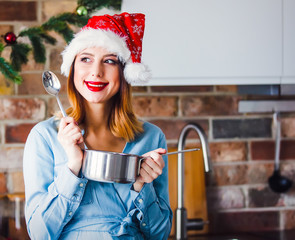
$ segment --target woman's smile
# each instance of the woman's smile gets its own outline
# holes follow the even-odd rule
[[[89,90],[93,92],[98,92],[103,90],[109,83],[102,82],[88,81],[84,81],[84,82]]]

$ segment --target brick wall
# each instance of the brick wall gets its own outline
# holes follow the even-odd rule
[[[272,192],[267,185],[267,181],[273,170],[274,152],[274,135],[271,125],[271,114],[239,114],[238,109],[238,101],[242,99],[253,99],[258,97],[237,94],[237,86],[225,86],[221,86],[134,87],[134,94],[133,103],[137,113],[140,117],[157,125],[163,130],[166,135],[169,146],[176,146],[178,137],[181,130],[188,122],[194,122],[200,124],[208,135],[213,166],[213,172],[208,176],[207,193],[211,231],[245,231],[256,230],[289,229],[295,228],[295,195],[294,186],[287,194],[277,194]],[[59,41],[56,46],[47,46],[47,61],[44,65],[35,63],[31,57],[28,64],[24,66],[21,74],[24,80],[22,84],[18,86],[6,81],[0,73],[0,196],[20,193],[24,191],[22,172],[22,157],[24,144],[29,131],[36,123],[51,116],[54,111],[58,109],[56,100],[46,93],[41,83],[41,75],[44,69],[49,69],[57,73],[63,85],[60,97],[65,106],[68,106],[65,91],[65,83],[66,79],[59,74],[59,69],[61,62],[60,52],[64,46],[64,41],[58,36]],[[76,4],[76,0],[26,1],[0,1],[0,36],[9,31],[17,32],[27,26],[39,25],[50,17],[65,11],[74,11]],[[295,181],[295,114],[282,114],[282,141],[281,146],[282,174]],[[13,205],[3,196],[0,200],[0,209],[2,216],[13,216]],[[188,143],[193,144],[195,135],[191,134]],[[8,55],[5,49],[2,56]]]

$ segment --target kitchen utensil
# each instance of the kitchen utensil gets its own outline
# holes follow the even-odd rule
[[[141,162],[146,158],[138,155],[121,153],[103,151],[95,150],[90,150],[84,145],[82,148],[84,152],[82,169],[82,173],[87,179],[105,182],[117,182],[126,183],[135,181],[135,180],[139,173]],[[58,94],[60,90],[61,86],[60,81],[54,73],[50,71],[45,71],[42,76],[42,80],[45,90],[50,94],[56,97],[58,104],[63,116],[66,117],[67,115],[59,99]],[[187,150],[179,151],[167,153],[162,155],[167,155],[200,150],[198,149],[189,149]]]
[[[66,117],[67,115],[62,105],[58,96],[61,86],[60,82],[58,78],[53,72],[49,71],[44,71],[42,77],[42,82],[45,89],[49,94],[56,97],[58,104],[63,116]]]
[[[289,179],[285,177],[280,174],[280,165],[279,161],[280,157],[280,144],[281,130],[281,126],[277,111],[273,115],[273,117],[274,127],[276,132],[275,145],[275,162],[273,175],[268,180],[270,188],[275,192],[280,193],[286,192],[290,189],[292,185],[292,181]]]
[[[112,152],[92,150],[85,150],[83,159],[82,172],[83,176],[88,179],[97,181],[106,182],[114,182],[125,183],[134,182],[139,174],[140,168],[142,161],[147,158],[145,157],[133,154],[129,154]],[[170,152],[161,155],[168,155],[181,153],[200,150],[196,148],[194,149],[189,149],[181,151]]]

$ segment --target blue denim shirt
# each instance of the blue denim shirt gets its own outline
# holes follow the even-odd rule
[[[158,240],[167,239],[171,229],[172,213],[170,208],[168,192],[168,171],[167,156],[163,156],[165,167],[162,174],[151,183],[146,183],[139,193],[132,190],[132,184],[112,183],[99,182],[77,177],[67,167],[67,157],[57,138],[57,124],[53,117],[37,124],[31,131],[26,142],[23,161],[26,198],[25,214],[28,231],[31,238],[39,240],[46,239],[132,239],[149,239]],[[165,137],[159,128],[144,121],[144,132],[133,141],[126,144],[123,152],[141,155],[147,152],[161,147],[167,149]]]

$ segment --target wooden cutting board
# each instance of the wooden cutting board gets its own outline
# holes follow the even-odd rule
[[[184,206],[187,211],[188,219],[197,218],[201,218],[205,221],[208,221],[207,204],[206,196],[205,179],[205,175],[203,158],[201,149],[200,151],[196,151],[184,153],[184,167],[185,165],[184,173]],[[172,228],[170,236],[175,235],[175,211],[177,208],[177,162],[178,154],[173,155],[168,155],[169,186],[169,193],[171,208],[174,215]],[[208,225],[206,224],[203,230],[199,231],[187,231],[188,235],[197,234],[201,234],[208,233]],[[168,151],[170,152],[177,151],[177,148],[169,148]]]

